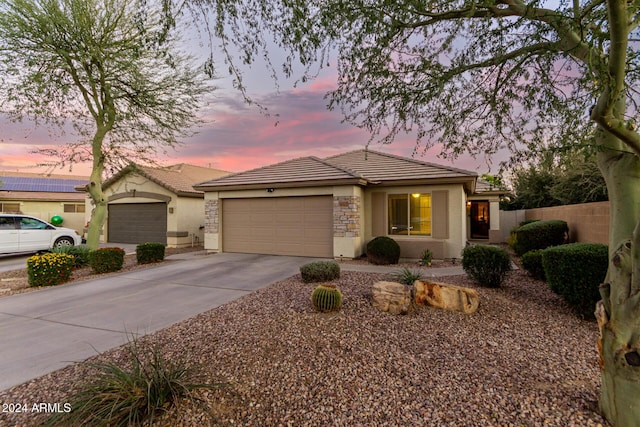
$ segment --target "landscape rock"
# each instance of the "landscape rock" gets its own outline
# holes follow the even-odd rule
[[[408,314],[411,303],[411,292],[410,288],[400,283],[384,281],[379,281],[374,284],[372,289],[373,297],[373,306],[379,310],[393,314]]]
[[[442,283],[417,280],[414,284],[415,294],[414,301],[418,304],[427,305],[452,311],[457,311],[468,314],[474,313],[477,309],[479,305],[479,297],[477,292],[472,289]]]

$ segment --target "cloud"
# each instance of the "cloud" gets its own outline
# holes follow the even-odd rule
[[[335,81],[328,77],[315,80],[304,86],[256,96],[255,101],[268,110],[268,115],[263,114],[256,105],[248,105],[238,92],[220,90],[213,95],[208,106],[201,113],[204,123],[196,135],[185,140],[176,150],[158,159],[163,165],[184,162],[237,172],[305,156],[326,157],[345,152],[364,148],[370,136],[366,131],[342,122],[343,117],[339,111],[329,111],[326,107],[325,93],[335,87]],[[45,128],[35,128],[29,123],[5,125],[8,121],[0,119],[2,130],[0,146],[0,169],[32,168],[34,164],[45,159],[29,153],[38,148],[66,142],[63,138],[52,140]],[[442,146],[436,145],[423,155],[420,148],[416,159],[474,171],[488,168],[482,162],[463,155],[454,162],[436,158]],[[370,149],[411,157],[417,147],[414,135],[401,135],[392,145],[371,144]],[[73,173],[88,173],[91,165],[76,165]]]

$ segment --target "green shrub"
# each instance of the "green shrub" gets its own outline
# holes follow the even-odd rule
[[[158,262],[164,260],[165,254],[165,245],[161,243],[149,243],[143,243],[136,246],[136,258],[138,264],[145,264],[149,263]]]
[[[399,283],[406,284],[404,285],[412,286],[416,280],[420,280],[424,277],[421,272],[416,270],[412,270],[408,268],[403,268],[393,274],[393,279]]]
[[[115,247],[108,247],[95,250],[89,253],[89,263],[95,273],[103,273],[121,270],[124,263],[124,258],[125,252],[123,249]]]
[[[543,221],[537,221],[529,223],[517,228],[515,242],[513,248],[517,255],[521,256],[525,253],[537,249],[544,249],[551,246],[563,245],[567,241],[569,231],[567,223],[561,220],[545,220]]]
[[[529,272],[531,276],[537,279],[541,280],[545,280],[545,276],[544,269],[542,263],[542,254],[544,250],[539,249],[530,251],[522,255],[521,259],[523,268]]]
[[[608,266],[608,249],[606,245],[590,243],[575,243],[549,248],[543,251],[542,262],[549,287],[560,296],[576,310],[578,314],[592,319],[596,303],[600,300],[599,287],[605,278]]]
[[[462,265],[465,272],[475,281],[481,285],[491,287],[499,287],[502,283],[507,272],[511,271],[511,261],[508,252],[504,249],[496,246],[480,245],[466,246],[462,253]]]
[[[154,425],[154,419],[180,400],[198,400],[193,392],[198,389],[219,387],[223,384],[207,384],[199,374],[200,370],[191,367],[184,362],[167,360],[158,348],[154,347],[146,351],[133,340],[126,348],[129,358],[128,366],[124,367],[112,362],[84,362],[97,373],[87,378],[68,399],[71,409],[68,413],[62,412],[55,415],[48,420],[48,425],[54,426],[63,425],[88,425],[123,426]]]
[[[432,262],[433,254],[431,250],[430,249],[426,249],[422,252],[420,262],[421,265],[430,266]]]
[[[79,268],[88,265],[89,261],[89,248],[85,245],[71,246],[73,245],[60,245],[62,246],[55,247],[51,249],[51,253],[62,253],[74,256],[74,268]]]
[[[338,263],[334,261],[316,261],[304,265],[300,267],[300,270],[303,282],[307,283],[312,282],[321,282],[334,280],[340,277],[340,268]]]
[[[312,293],[311,298],[312,304],[315,309],[322,312],[338,311],[341,307],[342,301],[342,293],[335,285],[327,284],[321,284],[316,287]]]
[[[33,287],[44,286],[53,286],[67,281],[71,277],[74,261],[74,257],[68,254],[48,253],[32,256],[27,259],[28,284]]]
[[[380,265],[397,264],[400,257],[400,247],[396,241],[386,236],[378,236],[371,240],[367,245],[366,251],[369,262],[373,264]]]

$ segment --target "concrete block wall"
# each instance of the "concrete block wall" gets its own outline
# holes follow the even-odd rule
[[[525,215],[525,220],[533,219],[542,220],[559,219],[567,222],[570,232],[570,241],[575,242],[601,243],[607,245],[609,242],[609,228],[610,208],[608,200],[607,202],[600,202],[533,209],[526,210]]]

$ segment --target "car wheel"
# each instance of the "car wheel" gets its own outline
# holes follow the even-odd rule
[[[67,237],[62,237],[58,239],[57,239],[54,244],[54,247],[68,246],[72,246],[74,245],[74,241],[71,238]]]

